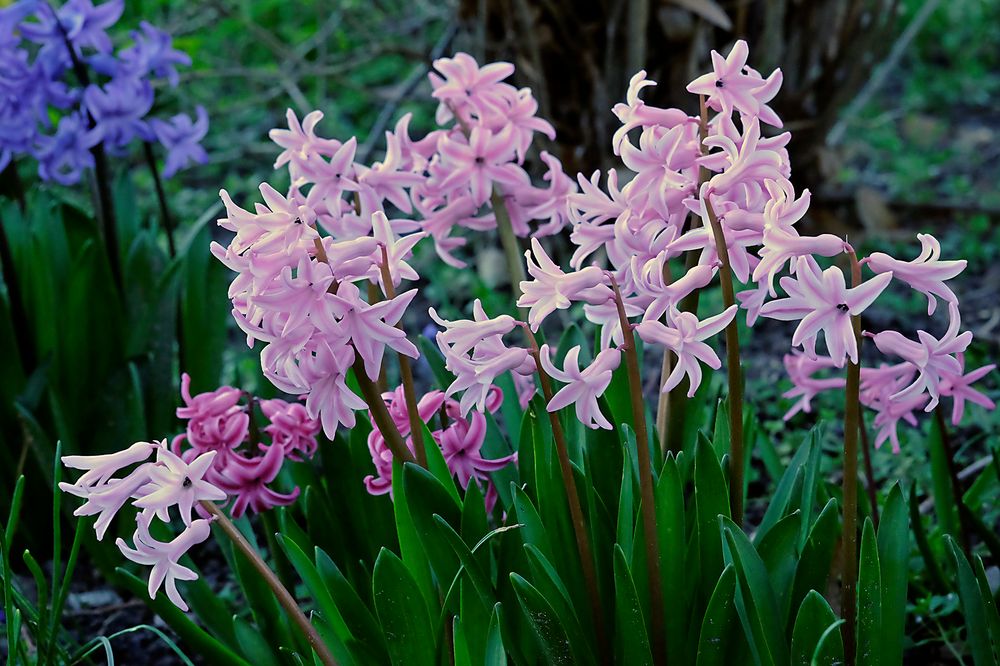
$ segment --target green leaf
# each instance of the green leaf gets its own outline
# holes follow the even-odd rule
[[[777,601],[770,584],[768,571],[745,533],[728,518],[722,517],[721,522],[723,531],[736,574],[750,631],[749,636],[752,644],[763,663],[781,666],[788,663],[789,659]]]
[[[824,598],[816,590],[811,590],[802,602],[797,614],[792,635],[791,652],[791,666],[841,666],[844,662],[844,652],[840,632],[836,631],[831,635],[827,633],[832,627],[835,631],[842,622],[837,617]]]
[[[285,535],[278,534],[277,541],[308,590],[324,619],[332,631],[334,641],[328,641],[332,653],[341,665],[354,663],[345,646],[352,642],[353,637],[323,580],[313,563],[297,544]]]
[[[975,666],[994,666],[997,662],[990,636],[989,624],[986,608],[981,590],[971,567],[955,541],[949,536],[946,541],[956,567],[958,592],[969,646]]]
[[[614,572],[616,596],[615,612],[616,616],[616,643],[620,652],[617,656],[620,664],[652,664],[653,662],[643,609],[623,551],[616,544],[614,559]]]
[[[575,657],[574,661],[578,664],[593,664],[596,647],[593,638],[593,632],[585,634],[582,628],[577,609],[572,604],[571,598],[563,582],[553,566],[534,545],[528,544],[524,546],[535,587],[550,604],[560,623],[565,630]],[[580,608],[579,612],[587,614],[588,608]]]
[[[736,606],[735,595],[737,582],[734,566],[730,563],[723,571],[710,598],[701,625],[697,648],[696,666],[726,666],[735,662],[734,657],[735,649],[738,643],[745,643],[743,632]],[[676,650],[667,654],[679,654]]]
[[[156,599],[149,599],[146,582],[141,580],[126,570],[119,568],[117,572],[122,585],[138,598],[143,600],[161,619],[165,621],[178,636],[184,644],[205,658],[208,663],[224,666],[252,666],[246,661],[221,642],[211,636],[199,627],[163,595],[158,595]]]
[[[797,487],[805,489],[807,475],[806,468],[813,457],[813,449],[818,448],[818,444],[821,433],[820,426],[815,426],[806,437],[804,444],[798,448],[788,465],[768,503],[767,509],[754,537],[754,542],[758,543],[777,522],[792,510],[793,492]]]
[[[719,515],[729,518],[730,514],[728,490],[722,468],[711,446],[700,440],[696,447],[694,470],[694,486],[697,541],[699,552],[699,563],[701,574],[701,588],[706,595],[712,589],[723,568],[722,540],[719,529]]]
[[[247,659],[256,666],[280,666],[280,661],[277,655],[273,652],[270,644],[259,629],[241,618],[234,616],[233,621],[236,637],[240,650]]]
[[[673,453],[668,453],[659,477],[655,491],[655,500],[659,541],[663,599],[684,600],[689,582],[685,559],[686,535],[684,490],[677,461]],[[679,654],[686,642],[685,630],[688,619],[683,612],[667,612],[665,631],[667,654]]]
[[[910,519],[915,541],[921,554],[931,585],[937,591],[942,593],[949,588],[945,581],[944,576],[937,559],[932,551],[924,524],[920,514],[916,483],[910,487],[908,506]]]
[[[909,527],[906,503],[899,485],[895,483],[889,493],[883,509],[877,535],[881,582],[881,628],[880,635],[881,663],[885,666],[896,666],[902,663],[905,638],[905,620],[907,596],[907,577],[909,570]]]
[[[383,548],[376,560],[373,575],[373,585],[375,609],[385,637],[391,663],[397,665],[433,666],[436,662],[436,651],[431,622],[426,604],[415,580],[401,560],[389,550]]]
[[[533,630],[548,664],[573,663],[573,656],[569,639],[554,610],[544,596],[524,578],[515,573],[510,573],[510,579],[519,602]]]
[[[882,634],[882,623],[881,608],[882,602],[881,573],[877,543],[873,522],[870,517],[866,517],[863,527],[859,562],[857,610],[857,655],[858,663],[879,666],[881,659],[880,642]]]
[[[973,559],[973,564],[977,581],[980,587],[981,598],[983,600],[989,632],[992,637],[994,654],[996,658],[1000,658],[1000,616],[984,567],[982,559],[976,554]]]
[[[402,477],[403,481],[402,488],[413,525],[429,564],[440,582],[452,580],[459,566],[459,559],[449,544],[441,539],[439,528],[434,518],[435,514],[441,516],[453,529],[460,529],[461,521],[461,508],[457,500],[452,496],[438,479],[426,470],[413,463],[406,463],[403,467]],[[433,600],[429,598],[429,605],[433,605]]]
[[[352,634],[356,637],[357,641],[352,647],[355,654],[362,652],[369,656],[369,663],[383,664],[389,661],[388,651],[383,634],[375,617],[362,600],[358,593],[350,584],[337,566],[323,550],[317,547],[315,551],[316,568],[331,596],[334,600]]]
[[[789,602],[790,615],[799,605],[810,590],[825,590],[840,532],[839,511],[837,499],[830,499],[813,524],[796,568],[792,592]],[[786,625],[791,630],[791,622]]]
[[[942,531],[946,534],[953,535],[958,535],[958,521],[951,488],[951,483],[948,467],[947,455],[945,451],[938,419],[932,419],[928,437],[928,445],[931,468],[931,473],[934,505]]]
[[[800,560],[797,546],[802,523],[804,519],[802,513],[798,510],[780,520],[759,543],[757,550],[767,570],[780,612],[781,627],[787,626],[789,619],[795,573]]]
[[[507,666],[507,661],[501,631],[501,603],[496,603],[493,609],[487,636],[485,666]]]

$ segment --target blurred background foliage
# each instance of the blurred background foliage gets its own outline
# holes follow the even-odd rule
[[[709,48],[726,49],[736,35],[746,35],[765,72],[780,65],[787,75],[778,110],[788,123],[797,185],[816,193],[808,223],[884,247],[911,247],[915,231],[938,232],[947,255],[965,257],[971,264],[958,285],[966,324],[977,335],[971,365],[1000,358],[1000,225],[1000,3],[996,0],[746,0],[643,0],[576,4],[566,0],[351,0],[289,4],[283,0],[128,1],[118,37],[145,19],[167,30],[193,61],[161,109],[206,107],[212,123],[204,144],[211,161],[165,183],[172,217],[178,222],[178,255],[170,258],[151,179],[139,153],[115,160],[113,169],[126,293],[119,299],[111,280],[107,254],[97,238],[89,189],[38,184],[27,165],[16,166],[25,197],[20,207],[10,171],[0,178],[0,214],[28,316],[27,350],[10,315],[10,284],[0,292],[0,470],[0,498],[6,502],[21,471],[27,476],[26,506],[49,507],[55,442],[71,453],[102,453],[132,441],[173,434],[180,371],[189,371],[198,392],[227,381],[263,396],[273,392],[231,321],[225,292],[230,276],[207,251],[221,206],[216,192],[225,187],[237,202],[253,201],[260,181],[286,188],[270,167],[277,152],[266,136],[291,107],[300,117],[315,108],[324,111],[323,135],[359,138],[359,162],[379,159],[383,132],[405,112],[413,112],[412,134],[419,135],[433,126],[426,76],[433,58],[463,49],[482,59],[510,59],[517,65],[516,84],[531,86],[560,133],[554,149],[570,173],[606,167],[615,122],[609,108],[624,96],[630,74],[643,67],[661,84],[650,97],[656,104],[671,104],[694,73],[705,67]],[[800,439],[783,433],[785,379],[773,342],[784,332],[751,340],[747,393],[777,451],[786,456]],[[435,265],[421,285],[428,302],[460,305],[477,296],[505,310],[504,271],[488,236],[483,237],[477,273]],[[874,457],[876,477],[932,486],[925,433],[915,433],[899,456],[882,449]],[[1000,417],[977,410],[978,423],[960,434],[959,459],[971,485],[998,441]],[[877,324],[921,321],[925,312],[918,298],[899,298]],[[17,537],[35,548],[50,547],[51,525],[23,523]],[[996,478],[991,493],[979,493],[985,525],[997,525]],[[954,596],[928,594],[921,609],[954,606]],[[834,401],[820,404],[818,418],[836,416],[841,407]],[[930,632],[928,642],[949,642],[944,628]],[[996,372],[985,381],[991,397],[997,398]],[[408,321],[410,331],[422,331],[428,321]],[[765,464],[755,459],[757,480],[765,475]]]

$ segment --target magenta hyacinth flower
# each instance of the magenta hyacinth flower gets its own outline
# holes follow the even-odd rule
[[[858,350],[850,318],[861,313],[880,295],[892,278],[892,273],[881,274],[853,288],[847,288],[842,270],[834,266],[823,271],[810,255],[796,259],[796,278],[782,277],[779,283],[789,296],[765,303],[759,312],[762,316],[787,321],[801,320],[792,337],[793,346],[802,346],[810,356],[816,357],[815,344],[818,334],[822,332],[830,355],[837,367],[842,367],[848,357],[853,363],[858,363]]]
[[[548,412],[555,412],[573,403],[578,420],[589,428],[612,429],[612,425],[601,412],[597,400],[606,390],[611,381],[613,372],[620,365],[621,353],[619,349],[611,347],[600,352],[591,364],[581,371],[579,365],[580,346],[573,347],[567,353],[561,370],[552,363],[549,345],[543,345],[540,350],[541,365],[549,376],[566,385],[557,392],[547,406]]]

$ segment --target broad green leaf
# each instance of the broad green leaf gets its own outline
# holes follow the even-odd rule
[[[701,624],[697,647],[696,666],[725,666],[734,662],[737,646],[745,649],[745,641],[735,601],[736,587],[736,575],[733,565],[729,563],[723,571],[710,598]],[[668,650],[668,654],[684,654],[679,650]]]
[[[501,631],[501,604],[497,603],[494,607],[489,625],[484,666],[506,666],[507,662]]]
[[[628,564],[621,547],[615,546],[614,571],[616,594],[616,643],[619,651],[617,655],[618,663],[627,664],[653,664],[646,622],[635,585],[628,568]]]
[[[941,593],[949,589],[937,559],[931,549],[927,533],[920,513],[915,482],[910,488],[908,504],[909,510],[910,524],[913,531],[914,539],[922,556],[929,580],[934,589]]]
[[[375,608],[380,623],[383,630],[391,662],[395,665],[433,666],[436,662],[436,648],[427,606],[415,580],[401,560],[389,550],[383,548],[376,561],[372,578]]]
[[[546,659],[546,663],[558,664],[565,663],[573,663],[574,658],[569,639],[554,610],[542,594],[524,578],[515,573],[510,573],[510,579],[518,599]]]
[[[953,535],[958,535],[958,520],[952,490],[947,457],[938,420],[932,418],[928,436],[928,442],[934,505],[938,518],[938,522],[944,534]]]
[[[782,666],[788,663],[789,659],[778,603],[770,584],[768,571],[745,533],[728,518],[721,519],[722,528],[736,574],[750,632],[749,637],[762,662]]]
[[[538,549],[530,544],[526,544],[524,548],[531,572],[534,586],[550,604],[561,625],[565,629],[575,656],[575,662],[579,664],[589,664],[594,663],[593,655],[597,653],[592,630],[585,634],[579,617],[582,613],[585,622],[589,617],[589,607],[581,608],[574,608],[568,591],[552,564],[544,557]]]
[[[844,662],[844,652],[839,630],[831,637],[823,640],[830,628],[838,629],[841,623],[822,595],[812,589],[806,596],[798,610],[792,635],[791,650],[791,666],[841,666]]]
[[[962,610],[967,641],[975,666],[995,666],[997,661],[991,641],[989,624],[986,607],[978,582],[968,561],[953,538],[946,536],[946,541],[956,568],[958,593]]]
[[[881,574],[878,549],[874,526],[870,517],[866,517],[862,531],[857,591],[857,663],[879,666],[881,662],[880,642],[882,635],[882,617],[881,613],[882,597]]]
[[[252,666],[245,660],[221,642],[211,636],[199,627],[163,595],[158,595],[156,599],[149,599],[146,582],[123,569],[118,569],[119,582],[138,598],[143,600],[180,638],[186,646],[206,659],[208,663],[224,666]]]
[[[837,499],[830,499],[814,522],[796,567],[792,593],[789,602],[790,617],[794,612],[810,590],[825,590],[830,573],[835,550],[840,536],[839,509]],[[786,626],[790,631],[792,627],[790,622]]]
[[[345,622],[358,641],[354,645],[354,654],[358,653],[359,649],[369,655],[369,663],[386,663],[389,658],[384,637],[376,619],[357,592],[350,584],[336,565],[325,552],[317,547],[314,552],[317,570],[343,617]]]
[[[697,540],[699,552],[699,564],[701,575],[701,588],[706,596],[713,587],[723,568],[722,540],[719,529],[719,515],[729,518],[730,510],[728,490],[720,463],[710,445],[699,441],[695,454],[696,458],[694,468],[694,487]]]
[[[281,662],[273,650],[271,645],[259,628],[251,625],[245,620],[234,615],[233,623],[238,646],[240,650],[247,659],[256,666],[279,666]]]
[[[905,638],[905,617],[907,597],[907,578],[909,571],[909,558],[910,552],[908,519],[906,503],[899,485],[895,483],[889,493],[881,515],[877,535],[881,582],[881,617],[882,621],[880,634],[881,666],[897,666],[902,663]]]
[[[685,559],[687,532],[686,533],[684,491],[676,458],[672,453],[668,453],[659,477],[655,491],[657,520],[657,527],[659,535],[662,589],[663,598],[667,600],[683,600],[686,595],[686,589],[690,584]],[[675,611],[666,613],[665,637],[668,654],[679,654],[686,642],[685,629],[689,618],[675,606]]]
[[[803,515],[796,509],[793,513],[781,519],[758,544],[757,550],[768,572],[772,588],[781,613],[780,618],[781,626],[786,626],[789,620],[794,579],[797,567],[801,560],[797,548]]]

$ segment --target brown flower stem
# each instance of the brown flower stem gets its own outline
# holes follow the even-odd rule
[[[732,518],[737,525],[742,525],[743,519],[744,473],[743,408],[743,385],[738,332],[738,318],[734,317],[725,329],[726,337],[727,368],[729,391],[730,465],[730,498]],[[735,297],[732,270],[723,228],[712,206],[710,199],[706,196],[704,203],[715,241],[716,250],[722,265],[719,272],[724,305],[727,309],[735,305]]]
[[[368,405],[377,427],[394,457],[402,463],[417,461],[409,450],[388,411],[381,393],[375,383],[368,377],[363,359],[355,350],[355,359],[353,365],[354,374],[362,393],[362,397]]]
[[[672,370],[673,364],[673,352],[668,349],[664,348],[661,364],[658,399],[656,421],[657,436],[661,454],[665,455],[668,450],[668,423],[670,419],[670,393],[661,391]],[[672,277],[668,261],[664,261],[663,268],[663,281],[665,285],[672,283]]]
[[[943,412],[940,403],[934,410],[935,417],[940,433],[942,447],[950,479],[950,484],[959,520],[959,542],[967,558],[972,561],[972,549],[969,535],[972,528],[968,525],[968,518],[965,510],[962,485],[958,473],[958,468],[955,461],[954,451]]]
[[[856,655],[856,637],[857,603],[856,589],[858,576],[857,527],[858,443],[861,422],[860,413],[860,363],[849,362],[846,376],[842,495],[843,499],[843,560],[841,598],[842,615],[845,621],[842,632],[844,640],[846,661],[849,666],[854,666]],[[853,250],[848,253],[851,260],[852,287],[857,287],[861,282],[861,267]],[[855,315],[850,318],[859,358],[862,344],[860,315]]]
[[[94,159],[95,205],[97,216],[101,223],[102,234],[105,245],[112,277],[120,297],[124,298],[125,292],[118,237],[117,223],[111,189],[111,177],[103,142],[99,142],[89,149]],[[90,82],[87,70],[74,48],[65,28],[57,18],[53,17],[60,32],[65,46],[70,56],[73,71],[82,88],[86,88]],[[90,112],[81,103],[81,108],[86,114],[90,129],[95,127],[96,121]]]
[[[650,600],[650,623],[654,662],[658,664],[664,663],[666,655],[663,627],[664,623],[664,614],[660,567],[660,559],[652,468],[639,364],[634,334],[626,313],[620,289],[613,275],[608,273],[615,299],[622,330],[630,393],[634,429],[636,440],[640,482],[642,519],[644,528]]]
[[[877,485],[872,460],[871,445],[863,415],[859,419],[859,428],[864,467],[866,476],[866,491],[868,496],[873,522],[876,529],[879,527],[879,513],[877,499]]]
[[[214,520],[232,542],[237,549],[241,551],[271,589],[279,603],[302,633],[321,661],[326,666],[336,666],[337,663],[316,630],[299,607],[294,598],[234,524],[216,504],[203,499],[199,504],[213,516]]]
[[[419,465],[425,468],[427,467],[427,459],[423,435],[423,424],[419,415],[412,369],[409,357],[401,353],[397,353],[400,370],[400,374],[410,427],[410,432],[414,445],[416,459]],[[395,298],[396,294],[388,264],[387,250],[384,244],[381,248],[382,261],[380,268],[384,293],[385,297],[390,300]],[[399,330],[404,330],[401,320],[396,325]]]
[[[591,610],[599,651],[604,662],[609,662],[610,653],[606,635],[594,560],[591,550],[587,527],[576,486],[572,465],[570,461],[565,435],[557,413],[546,410],[555,440],[560,469],[566,493],[579,556],[587,590],[591,605]],[[551,379],[541,366],[538,342],[526,324],[523,329],[531,354],[534,359],[546,405],[552,400],[554,394]]]

